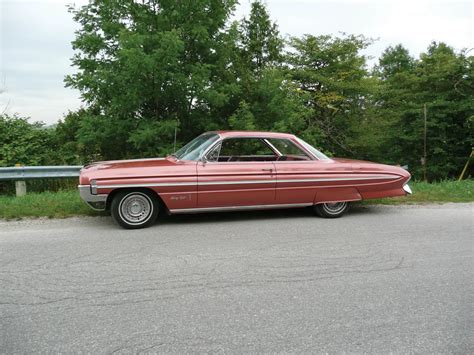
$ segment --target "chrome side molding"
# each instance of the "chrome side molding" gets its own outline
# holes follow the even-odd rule
[[[325,182],[348,181],[379,180],[395,180],[400,178],[401,176],[384,174],[380,174],[378,175],[357,176],[349,177],[324,177],[300,179],[281,179],[251,180],[223,181],[209,181],[177,182],[155,183],[129,184],[95,185],[94,187],[97,189],[131,188],[132,187],[168,187],[191,186],[201,186],[224,185],[260,184],[296,183],[308,183]]]
[[[176,209],[171,209],[168,211],[172,214],[189,213],[221,212],[232,211],[255,210],[280,209],[289,208],[307,207],[313,205],[313,203],[299,203],[297,204],[284,204],[262,205],[230,206],[216,207],[198,208]]]

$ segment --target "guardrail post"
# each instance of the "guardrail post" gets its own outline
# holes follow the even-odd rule
[[[26,183],[25,181],[15,181],[16,196],[18,197],[26,195],[27,192]],[[21,167],[21,164],[15,164],[16,167]]]

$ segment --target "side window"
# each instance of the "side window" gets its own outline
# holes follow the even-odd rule
[[[208,162],[218,162],[219,155],[221,147],[221,143],[219,143],[208,153],[206,157]]]
[[[217,147],[210,152],[207,157],[208,161],[229,162],[258,161],[274,161],[278,158],[271,148],[262,140],[258,138],[232,138],[223,140],[219,147]]]
[[[307,153],[305,152],[299,147],[290,140],[286,139],[280,139],[270,138],[272,139],[267,139],[282,155],[279,160],[284,160],[289,161],[294,160],[298,161],[299,160],[311,160]]]

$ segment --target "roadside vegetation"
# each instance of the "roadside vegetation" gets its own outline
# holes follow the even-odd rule
[[[58,124],[49,127],[16,114],[10,115],[0,106],[0,167],[16,165],[80,165],[99,160],[156,157],[171,153],[176,132],[177,147],[205,131],[231,129],[289,132],[299,136],[331,156],[368,160],[389,164],[407,165],[414,180],[443,181],[431,184],[411,183],[415,195],[407,197],[366,202],[383,204],[473,201],[473,179],[460,182],[448,181],[459,176],[474,146],[473,125],[474,52],[467,49],[456,49],[442,42],[427,43],[426,51],[415,58],[402,44],[387,47],[372,65],[365,53],[375,40],[356,34],[327,35],[318,33],[295,36],[280,33],[262,0],[251,1],[251,11],[244,18],[233,20],[237,0],[197,0],[180,2],[156,0],[138,1],[131,0],[115,1],[90,0],[86,5],[68,9],[79,26],[72,44],[75,51],[71,64],[77,72],[64,78],[66,86],[79,90],[84,106],[68,113]],[[80,200],[75,188],[78,179],[57,181],[28,181],[28,195],[20,198],[13,197],[14,189],[12,182],[0,182],[0,218],[39,217],[64,217],[76,215],[97,215]],[[472,162],[465,177],[474,176]]]
[[[459,202],[474,202],[474,179],[467,179],[469,180],[457,181],[452,181],[448,180],[434,183],[418,182],[410,182],[409,184],[414,194],[405,197],[389,198],[373,200],[369,200],[362,202],[365,204],[383,204],[387,205],[410,204],[438,203]]]
[[[7,196],[0,196],[0,219],[5,219],[9,220],[14,219],[43,217],[56,218],[62,218],[76,216],[98,216],[105,213],[94,211],[87,206],[80,198],[77,190],[61,190],[56,192],[40,192],[30,193],[23,197]],[[445,203],[452,202],[474,202],[474,179],[459,181],[445,181],[434,183],[414,182],[410,183],[414,194],[406,197],[392,198],[364,201],[363,203],[368,205],[375,204],[397,205],[402,204]]]
[[[68,191],[47,192],[35,193],[30,193],[21,197],[0,195],[0,218],[10,220],[10,219],[42,217],[57,218],[62,218],[76,216],[84,216],[99,215],[99,213],[91,209],[81,200],[77,191],[70,190]]]
[[[81,165],[93,160],[155,157],[171,153],[176,129],[178,147],[204,131],[234,129],[292,132],[332,156],[369,160],[382,163],[408,165],[414,179],[425,179],[422,161],[426,161],[426,178],[430,181],[457,178],[474,146],[472,127],[473,122],[474,52],[441,42],[427,43],[426,51],[415,57],[401,43],[386,48],[375,62],[370,62],[365,53],[375,40],[356,34],[327,35],[319,33],[296,36],[280,33],[277,24],[271,18],[264,1],[252,1],[250,12],[243,18],[233,20],[237,0],[197,0],[180,2],[157,0],[136,1],[132,0],[114,1],[91,0],[84,6],[69,8],[79,26],[72,44],[75,51],[71,64],[77,72],[65,78],[66,86],[80,90],[83,108],[68,113],[57,125],[50,127],[30,122],[20,115],[0,114],[0,166],[25,165]],[[426,111],[426,160],[424,156],[425,107]]]

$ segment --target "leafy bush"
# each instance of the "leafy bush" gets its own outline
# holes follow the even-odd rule
[[[0,146],[0,166],[14,166],[15,164],[28,165],[50,165],[56,163],[58,157],[54,143],[54,138],[55,130],[51,128],[45,128],[43,123],[29,123],[27,118],[21,118],[17,116],[0,115],[0,142],[3,142]]]

